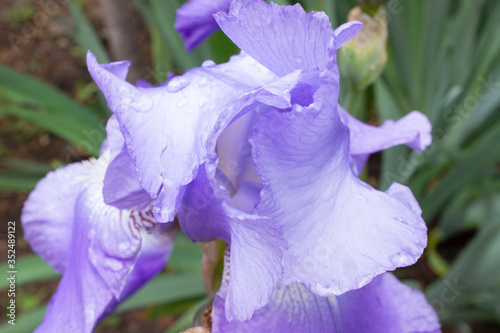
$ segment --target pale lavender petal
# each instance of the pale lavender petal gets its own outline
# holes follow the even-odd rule
[[[192,239],[198,241],[204,241],[216,238],[224,239],[229,245],[231,254],[229,258],[232,276],[226,301],[226,315],[229,320],[242,320],[250,318],[253,312],[266,304],[282,272],[281,260],[286,243],[283,238],[280,226],[268,219],[246,213],[234,208],[231,204],[216,196],[203,167],[194,181],[188,185],[179,214],[179,220],[182,230]],[[258,200],[258,189],[254,190],[244,189],[247,200]]]
[[[223,286],[215,298],[212,313],[212,333],[227,333],[231,332],[252,333],[283,332],[296,333],[333,333],[337,332],[354,333],[362,332],[381,333],[436,333],[441,332],[438,318],[434,310],[427,302],[422,293],[402,284],[392,274],[386,273],[375,278],[367,285],[359,289],[350,291],[338,296],[321,297],[313,294],[300,284],[294,284],[287,286],[277,285],[269,302],[265,307],[256,312],[251,319],[241,322],[228,322],[225,317],[225,286]]]
[[[204,242],[218,238],[230,242],[231,238],[230,233],[230,222],[222,205],[222,201],[217,197],[210,183],[205,171],[205,165],[200,167],[197,177],[187,186],[178,215],[180,225],[183,232],[194,242]],[[219,177],[225,177],[222,173]]]
[[[110,153],[110,163],[105,174],[103,192],[104,202],[117,208],[122,209],[136,208],[141,209],[151,201],[149,194],[143,189],[138,179],[137,179],[133,161],[130,156],[127,150],[124,139],[115,116],[111,115],[106,128],[107,132],[107,140]]]
[[[319,295],[337,295],[364,286],[374,277],[386,271],[413,264],[422,254],[427,239],[425,223],[414,207],[418,205],[413,197],[401,189],[402,185],[396,184],[396,189],[380,192],[359,180],[353,170],[349,150],[349,131],[342,123],[336,110],[335,85],[324,85],[315,95],[315,103],[306,108],[296,106],[291,112],[272,112],[260,117],[251,139],[257,171],[265,186],[261,194],[261,201],[257,209],[258,215],[267,216],[281,225],[289,247],[284,256],[284,284],[300,282]]]
[[[245,93],[275,80],[275,76],[248,56],[242,55],[233,57],[229,63],[215,66],[210,64],[188,71],[182,76],[172,78],[166,86],[151,88],[137,88],[118,78],[96,62],[95,57],[89,52],[88,59],[89,70],[105,96],[120,125],[129,154],[134,162],[137,176],[143,188],[154,198],[158,197],[154,211],[157,220],[163,222],[172,221],[179,207],[184,187],[195,177],[199,165],[203,164],[207,154],[205,143],[221,113],[225,111],[228,105]]]
[[[359,172],[362,171],[366,161],[370,154],[384,150],[394,146],[404,144],[413,149],[418,151],[422,151],[431,144],[432,140],[431,130],[432,126],[425,115],[417,111],[413,111],[397,121],[388,120],[378,127],[368,125],[358,120],[352,116],[339,105],[338,109],[343,122],[350,129],[350,149],[351,155],[355,158]]]
[[[63,198],[55,198],[58,206],[45,214],[39,211],[37,216],[43,216],[43,225],[46,229],[44,242],[45,250],[59,255],[58,266],[64,256],[63,275],[57,291],[51,300],[43,322],[35,332],[91,332],[100,318],[112,311],[117,304],[156,274],[165,264],[171,252],[173,232],[170,228],[157,223],[149,210],[142,211],[120,210],[103,203],[102,191],[104,174],[110,156],[106,154],[99,159],[67,166],[43,179],[26,202],[25,211],[22,216],[23,226],[27,234],[34,233],[42,222],[33,219],[29,212],[35,208],[47,203],[53,192],[57,189],[62,194],[74,193]],[[80,184],[76,186],[70,182],[63,182],[61,177],[53,177],[58,174],[65,174],[65,179],[80,178]],[[59,221],[59,210],[64,208],[72,211],[72,216],[66,215],[64,222]],[[36,242],[29,238],[30,245],[36,247]],[[64,239],[62,243],[59,238],[64,230]],[[62,230],[57,233],[56,228]]]
[[[252,110],[228,126],[221,134],[218,139],[216,149],[219,160],[218,166],[227,176],[235,189],[243,182],[248,181],[258,181],[258,176],[253,165],[253,161],[251,147],[248,138],[253,129],[259,114],[256,110]]]
[[[356,21],[350,21],[348,22],[343,24],[337,28],[336,28],[334,32],[335,34],[335,40],[336,48],[338,49],[341,47],[355,36],[360,30],[363,24],[362,22]]]
[[[281,227],[271,220],[254,215],[242,213],[231,207],[225,207],[231,220],[231,242],[230,246],[231,280],[228,287],[228,292],[226,300],[226,319],[231,320],[245,320],[250,318],[256,310],[264,306],[267,302],[282,273],[282,262],[283,252],[286,247],[286,242],[283,237]]]
[[[63,167],[49,173],[38,183],[25,202],[22,212],[21,219],[25,238],[30,245],[33,251],[39,255],[57,271],[63,274],[68,257],[68,251],[70,247],[75,205],[84,181],[90,176],[89,162],[78,162]]]
[[[226,302],[226,315],[229,320],[242,320],[250,318],[254,311],[266,303],[282,271],[282,254],[287,245],[282,235],[281,226],[267,217],[251,214],[259,199],[260,185],[243,181],[238,188],[233,188],[227,176],[218,169],[219,160],[215,150],[222,131],[227,129],[229,124],[241,121],[246,122],[244,116],[250,112],[259,112],[263,104],[282,110],[290,109],[292,100],[304,100],[293,93],[298,86],[306,86],[307,90],[314,91],[321,82],[320,73],[296,71],[270,84],[244,95],[229,106],[218,122],[207,143],[207,148],[210,154],[205,165],[207,176],[198,174],[198,178],[187,186],[183,204],[179,213],[179,220],[184,232],[193,239],[204,239],[208,237],[229,239],[231,251],[231,267],[233,279],[230,285]],[[230,230],[230,235],[221,231]]]
[[[335,58],[335,41],[334,32],[331,27],[329,19],[324,12],[312,12],[307,14],[299,4],[292,6],[280,6],[274,3],[267,4],[263,1],[245,0],[236,0],[231,3],[230,14],[221,12],[214,15],[219,25],[226,35],[240,48],[267,68],[280,76],[286,75],[298,69],[324,69],[331,60]]]
[[[231,0],[190,0],[181,6],[176,12],[176,21],[174,26],[184,40],[186,50],[189,51],[193,49],[206,38],[218,29],[219,27],[213,16],[216,13],[220,11],[228,11],[230,6]]]

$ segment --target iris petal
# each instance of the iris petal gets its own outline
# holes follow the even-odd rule
[[[140,208],[148,204],[151,200],[150,196],[142,187],[136,176],[133,162],[129,155],[124,139],[115,116],[111,115],[106,128],[107,134],[107,141],[110,153],[110,163],[106,171],[104,182],[103,194],[105,203],[120,209]]]
[[[281,275],[282,269],[281,262],[286,243],[282,236],[281,227],[269,219],[245,213],[235,208],[229,203],[230,199],[226,201],[215,194],[203,167],[197,177],[187,188],[179,214],[179,222],[184,232],[194,240],[199,241],[204,241],[215,238],[220,238],[225,240],[231,250],[230,263],[232,276],[226,301],[226,315],[229,320],[244,320],[250,318],[253,312],[266,304],[276,283]]]
[[[99,65],[93,55],[89,53],[87,58],[89,70],[105,96],[111,109],[118,120],[130,156],[134,163],[137,177],[143,187],[153,199],[158,197],[154,211],[157,220],[163,222],[172,221],[179,206],[184,188],[195,176],[199,165],[203,164],[207,155],[205,143],[220,115],[232,101],[256,87],[262,86],[274,80],[275,76],[249,57],[244,55],[233,57],[229,63],[192,69],[181,76],[172,78],[165,86],[153,88],[140,88],[132,86],[121,78],[106,70],[109,65]]]
[[[45,259],[63,274],[57,291],[50,303],[43,322],[36,332],[91,332],[98,320],[110,312],[121,301],[155,275],[165,264],[171,252],[173,232],[169,227],[157,224],[149,210],[139,211],[121,211],[104,203],[102,194],[103,180],[109,157],[106,153],[100,159],[67,166],[48,175],[42,180],[26,201],[22,217],[23,226],[28,236],[38,232],[42,235],[26,237],[29,243]],[[51,201],[59,207],[49,206],[44,215],[40,211]],[[78,183],[64,181],[78,178]],[[64,208],[64,215],[59,211]],[[53,195],[58,191],[60,196]],[[41,236],[44,243],[39,242]]]
[[[375,278],[367,285],[362,288],[350,291],[339,296],[322,297],[311,293],[301,285],[296,283],[288,286],[278,285],[273,292],[272,298],[266,306],[255,313],[251,319],[241,322],[228,322],[224,316],[225,306],[225,286],[223,286],[215,298],[212,313],[212,332],[217,333],[235,332],[248,333],[280,332],[321,333],[333,333],[337,332],[354,333],[362,332],[383,333],[436,333],[441,332],[438,318],[434,310],[426,301],[424,295],[420,292],[402,284],[392,274],[386,273]]]
[[[219,27],[212,15],[220,11],[228,11],[230,6],[231,0],[190,0],[181,6],[176,12],[176,21],[174,26],[184,40],[186,50],[189,51],[193,49],[206,38],[218,29]]]
[[[358,171],[361,172],[370,154],[384,150],[394,146],[404,144],[413,149],[418,151],[422,151],[431,144],[432,140],[431,131],[432,127],[427,117],[423,114],[417,111],[413,111],[397,121],[388,120],[378,127],[368,125],[358,120],[352,116],[339,105],[338,107],[340,115],[344,123],[350,129],[350,151],[357,164]]]
[[[364,286],[374,277],[385,271],[412,264],[420,257],[426,244],[426,226],[417,209],[418,205],[408,189],[397,183],[385,193],[376,190],[359,180],[355,173],[349,150],[349,131],[342,123],[336,109],[335,99],[331,98],[335,93],[336,85],[324,85],[315,93],[315,102],[309,107],[296,107],[290,112],[274,112],[263,115],[259,119],[251,139],[257,171],[265,186],[261,194],[261,201],[257,209],[258,215],[267,216],[281,225],[289,247],[284,256],[284,284],[300,282],[313,292],[323,296],[341,293]]]
[[[335,36],[328,17],[322,12],[312,12],[307,14],[299,4],[292,6],[280,6],[274,3],[267,4],[263,1],[243,0],[236,0],[231,3],[230,13],[221,12],[214,15],[219,25],[226,35],[240,48],[267,68],[279,76],[284,76],[298,69],[325,69],[330,59],[335,57]]]

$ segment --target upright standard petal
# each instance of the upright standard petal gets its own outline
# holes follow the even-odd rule
[[[26,233],[31,234],[35,231],[41,231],[45,238],[42,247],[36,238],[28,238],[29,243],[40,253],[53,253],[55,257],[50,257],[49,263],[59,268],[64,273],[57,291],[50,301],[44,320],[36,332],[91,332],[98,320],[113,310],[116,305],[155,275],[164,266],[172,248],[173,231],[167,226],[158,224],[154,219],[150,210],[139,211],[127,210],[121,211],[104,203],[102,194],[103,180],[109,157],[106,153],[101,159],[70,165],[50,174],[39,183],[26,202],[21,219]],[[48,202],[55,190],[68,194],[73,193],[66,197],[56,198],[50,210],[45,210],[46,214],[41,215],[40,208]],[[79,186],[60,180],[80,178]],[[64,208],[73,215],[64,215],[66,219],[62,222],[60,212]],[[31,213],[38,210],[37,216]]]
[[[228,243],[231,251],[230,260],[232,278],[226,301],[226,315],[229,320],[242,320],[250,318],[254,311],[265,305],[282,273],[282,257],[287,245],[282,235],[281,227],[269,218],[253,214],[253,209],[259,200],[260,185],[252,182],[231,182],[219,168],[219,160],[216,150],[219,139],[232,139],[220,134],[241,121],[245,125],[248,119],[252,119],[263,110],[262,105],[268,105],[281,110],[289,109],[293,100],[303,100],[294,94],[296,87],[301,86],[313,92],[318,82],[320,73],[296,71],[266,86],[243,95],[237,100],[229,105],[219,120],[207,143],[207,149],[210,153],[205,166],[205,170],[201,169],[196,179],[187,186],[179,214],[179,221],[182,229],[193,241],[205,241],[215,238],[222,238]],[[253,117],[252,112],[257,112]],[[228,161],[224,156],[223,161]]]
[[[339,105],[338,109],[343,122],[350,129],[350,152],[356,162],[359,173],[363,170],[365,164],[370,154],[398,145],[404,144],[413,149],[418,151],[422,151],[431,144],[432,140],[431,131],[432,127],[427,117],[423,114],[417,111],[413,111],[397,121],[388,120],[378,127],[368,125],[358,120],[351,115]]]
[[[232,101],[256,87],[260,87],[273,81],[277,77],[246,55],[235,56],[229,63],[215,66],[211,64],[188,71],[182,76],[174,77],[164,86],[153,88],[139,88],[131,85],[107,70],[105,66],[99,64],[90,52],[87,59],[89,70],[106,98],[119,123],[130,156],[133,160],[138,178],[143,188],[154,198],[158,197],[154,211],[157,220],[163,222],[172,221],[179,207],[184,187],[195,177],[199,165],[203,164],[206,158],[205,143],[220,115]]]
[[[385,193],[376,190],[359,180],[354,172],[349,151],[349,131],[342,123],[336,110],[335,85],[324,85],[316,92],[313,104],[306,108],[297,106],[290,112],[272,112],[260,117],[251,139],[257,171],[265,186],[261,194],[261,201],[257,209],[259,215],[269,217],[281,225],[289,247],[284,256],[284,284],[299,282],[315,293],[323,296],[341,293],[364,286],[374,277],[386,271],[413,264],[421,255],[426,244],[426,227],[414,198],[404,186],[396,184]]]
[[[335,58],[335,36],[330,24],[329,18],[322,12],[312,12],[307,14],[299,4],[292,6],[280,6],[274,3],[267,4],[263,1],[245,0],[236,0],[231,3],[230,13],[221,12],[215,15],[217,22],[226,35],[240,48],[267,68],[279,76],[283,76],[299,69],[326,69],[330,59]]]
[[[181,6],[176,12],[176,20],[174,27],[184,40],[186,51],[189,51],[193,49],[206,38],[218,29],[219,27],[213,16],[216,13],[220,11],[228,11],[230,6],[231,0],[190,0]]]
[[[223,286],[215,298],[212,313],[212,333],[221,333],[237,332],[246,333],[282,332],[297,333],[357,333],[361,332],[380,333],[436,333],[441,332],[438,318],[434,310],[427,302],[422,293],[402,284],[392,274],[386,273],[375,278],[367,285],[359,289],[350,291],[338,296],[321,297],[313,294],[300,284],[292,284],[288,286],[279,285],[275,288],[272,297],[267,305],[255,313],[251,319],[241,322],[228,322],[224,316],[225,308],[226,286]],[[222,283],[227,283],[227,276]]]

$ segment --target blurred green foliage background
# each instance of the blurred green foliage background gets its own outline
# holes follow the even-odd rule
[[[396,275],[413,286],[424,290],[430,303],[436,308],[446,332],[500,332],[500,310],[500,2],[493,0],[388,0],[385,5],[388,28],[387,63],[381,75],[368,87],[354,87],[343,76],[340,103],[349,111],[367,122],[379,124],[388,119],[398,119],[414,109],[426,113],[433,125],[433,144],[421,154],[401,145],[371,157],[363,176],[372,185],[385,189],[394,181],[409,185],[419,201],[429,228],[429,244],[424,255],[415,266],[396,271]],[[86,49],[91,49],[101,63],[113,60],[108,51],[106,30],[102,26],[103,15],[97,1],[37,1],[5,1],[0,10],[3,35],[1,39],[0,65],[0,198],[13,212],[4,219],[19,219],[20,203],[9,198],[20,195],[22,199],[46,172],[67,163],[97,155],[105,135],[104,124],[110,113],[103,98],[84,70]],[[194,313],[206,300],[201,279],[200,264],[202,250],[184,237],[179,237],[174,255],[165,270],[151,283],[126,302],[97,328],[97,332],[141,332],[145,327],[134,329],[123,313],[135,311],[141,315],[135,321],[156,321],[159,327],[170,327],[165,332],[176,332],[190,326]],[[225,61],[239,50],[219,31],[191,53],[186,53],[181,40],[174,29],[175,11],[183,2],[176,0],[128,0],[123,3],[132,9],[143,38],[131,38],[143,54],[144,61],[140,68],[146,80],[156,84],[165,80],[168,72],[180,73],[210,58],[218,63]],[[29,332],[40,322],[58,276],[40,258],[26,250],[23,256],[18,256],[18,279],[20,311],[16,326],[0,325],[1,332]],[[46,75],[31,58],[29,44],[52,32],[69,37],[68,48],[60,47],[61,39],[50,37],[47,43],[57,49],[59,58],[62,49],[67,51],[79,73],[67,72],[66,81]],[[334,27],[346,21],[349,11],[357,4],[355,0],[299,0],[306,10],[322,10],[328,14]],[[21,70],[14,69],[17,57],[27,59]],[[3,307],[6,282],[4,278],[0,283]],[[34,148],[25,149],[33,136],[37,138]],[[29,72],[36,72],[40,78],[34,78]],[[1,205],[0,212],[10,211]],[[8,271],[3,263],[0,272]],[[46,56],[51,58],[50,46]]]

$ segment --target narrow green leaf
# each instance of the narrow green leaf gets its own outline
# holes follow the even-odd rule
[[[116,311],[118,313],[129,311],[134,309],[186,299],[197,298],[203,296],[205,293],[201,276],[200,274],[194,274],[187,273],[183,274],[161,274],[156,277],[136,293],[119,306]]]
[[[200,56],[201,50],[198,49],[197,52],[193,52],[187,53],[184,49],[183,41],[174,28],[176,6],[175,1],[150,0],[151,12],[152,16],[169,51],[178,66],[183,70],[199,66],[205,58]]]
[[[20,333],[33,332],[36,328],[42,321],[46,310],[46,305],[37,308],[27,313],[22,314],[18,316],[16,315],[15,325],[12,325],[7,322],[3,323],[0,327],[0,332],[5,333]]]
[[[181,332],[193,326],[193,320],[195,315],[200,308],[208,302],[208,298],[204,298],[197,302],[191,307],[181,316],[177,319],[175,323],[167,329],[165,333],[176,333]]]
[[[35,188],[36,183],[43,177],[41,176],[26,175],[25,173],[20,173],[16,171],[0,171],[0,189],[4,190],[25,191],[30,191]]]
[[[171,268],[176,271],[183,272],[187,272],[201,275],[201,263],[203,252],[202,248],[198,244],[194,243],[188,238],[183,234],[179,234],[175,239],[175,243],[174,250],[169,260],[167,267]]]
[[[31,254],[21,257],[16,260],[16,286],[20,286],[24,284],[35,282],[44,281],[57,278],[60,276],[52,267],[36,254]],[[4,278],[0,280],[0,289],[7,288],[10,282]],[[0,272],[6,272],[10,270],[7,263],[0,265]]]
[[[28,75],[20,73],[10,68],[4,66],[0,66],[0,94],[12,100],[25,103],[29,103],[45,107],[51,112],[63,115],[72,116],[81,121],[92,126],[100,123],[99,119],[93,114],[91,110],[73,101],[69,96],[48,84]]]
[[[500,145],[497,144],[500,139],[500,126],[496,126],[487,132],[468,149],[461,154],[458,162],[453,170],[439,182],[439,184],[420,202],[423,212],[423,216],[426,221],[432,221],[440,211],[442,206],[449,200],[451,196],[465,186],[468,182],[472,182],[483,176],[486,171],[498,162],[500,154]]]
[[[52,113],[45,109],[34,110],[14,105],[1,106],[0,111],[5,114],[10,114],[29,121],[36,125],[41,127],[65,139],[75,146],[86,151],[94,156],[98,156],[100,146],[105,136],[103,130],[98,123],[95,128],[81,123],[76,119],[66,116],[62,116]]]
[[[82,57],[86,57],[87,50],[91,50],[92,52],[100,63],[107,63],[111,61],[109,56],[97,33],[90,22],[87,18],[82,8],[76,3],[78,2],[74,0],[67,1],[71,15],[75,22],[73,26],[66,25],[67,29],[78,44],[82,51]]]

